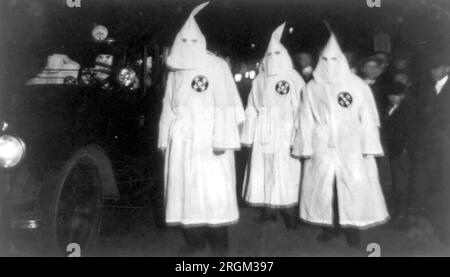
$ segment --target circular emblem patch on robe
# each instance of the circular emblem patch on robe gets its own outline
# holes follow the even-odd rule
[[[338,94],[338,101],[339,105],[345,108],[346,108],[352,105],[353,99],[350,93],[346,92],[342,92]]]
[[[285,95],[289,93],[290,87],[288,82],[283,80],[278,82],[277,82],[275,87],[275,91],[279,94],[281,95]]]
[[[198,92],[202,92],[206,90],[207,89],[209,84],[208,80],[205,76],[199,75],[192,80],[191,85],[192,89]]]

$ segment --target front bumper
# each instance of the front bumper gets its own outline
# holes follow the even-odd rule
[[[2,250],[0,256],[32,255],[28,250],[37,248],[33,245],[40,241],[39,236],[40,218],[39,211],[36,207],[38,196],[32,191],[38,191],[39,186],[37,182],[31,178],[31,173],[24,164],[17,168],[13,168],[6,170],[0,168],[0,245]]]

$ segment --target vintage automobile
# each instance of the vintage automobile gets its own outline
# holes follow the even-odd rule
[[[158,218],[161,205],[160,185],[161,163],[156,148],[157,119],[160,112],[162,75],[162,57],[159,45],[150,39],[143,39],[128,43],[116,41],[105,36],[101,39],[72,45],[49,58],[46,69],[28,82],[13,98],[13,116],[9,122],[0,121],[0,214],[1,230],[0,249],[4,249],[7,255],[65,255],[68,243],[78,243],[85,255],[94,249],[102,224],[102,218],[109,207],[150,205]],[[70,65],[60,69],[53,67],[58,64]]]

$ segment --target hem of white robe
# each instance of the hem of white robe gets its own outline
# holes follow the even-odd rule
[[[238,218],[227,220],[222,220],[224,219],[218,220],[166,220],[166,224],[169,226],[178,226],[180,225],[184,227],[196,227],[207,226],[218,227],[236,224],[239,220],[239,216]]]
[[[213,150],[224,151],[237,151],[241,150],[241,149],[240,145],[239,147],[223,147],[213,146],[213,148],[212,146]]]
[[[339,226],[344,227],[349,227],[361,229],[367,229],[381,225],[385,224],[386,222],[390,220],[390,216],[386,215],[383,219],[372,220],[362,221],[341,221],[340,219]],[[306,222],[314,225],[325,226],[333,226],[333,223],[326,221],[320,220],[308,219],[301,217],[300,217],[302,220]]]
[[[374,153],[366,152],[368,153],[363,152],[363,156],[366,157],[383,157],[386,155],[383,153]]]
[[[298,159],[311,159],[313,155],[312,153],[299,153],[294,150],[291,151],[292,156],[293,156]]]
[[[277,204],[262,202],[253,202],[246,200],[245,199],[245,203],[249,206],[254,207],[260,207],[279,208],[287,208],[292,207],[298,205],[298,201],[285,204]]]

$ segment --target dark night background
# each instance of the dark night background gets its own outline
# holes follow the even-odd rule
[[[233,62],[257,59],[262,56],[273,29],[285,20],[289,27],[294,27],[294,32],[284,36],[284,40],[291,54],[302,49],[317,51],[329,35],[322,20],[327,19],[340,38],[344,48],[363,54],[370,53],[372,46],[372,35],[376,32],[382,30],[391,34],[394,53],[400,49],[409,49],[418,53],[435,44],[447,41],[450,18],[450,1],[434,0],[393,1],[383,0],[381,8],[368,8],[365,0],[327,1],[321,0],[305,0],[301,1],[285,0],[271,1],[267,0],[227,1],[213,0],[209,6],[196,17],[207,39],[209,48],[223,55],[230,56]],[[172,0],[168,1],[156,0],[81,0],[81,8],[70,8],[66,6],[66,0],[6,0],[0,2],[0,59],[2,66],[0,70],[2,114],[7,113],[9,95],[19,88],[25,81],[43,67],[42,56],[55,48],[66,47],[72,43],[90,40],[90,31],[95,24],[101,24],[108,27],[111,37],[124,41],[137,40],[150,36],[163,46],[170,46],[174,37],[193,7],[203,2],[203,0]]]

